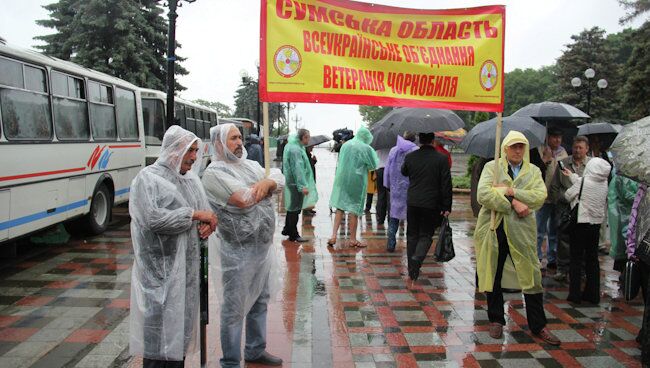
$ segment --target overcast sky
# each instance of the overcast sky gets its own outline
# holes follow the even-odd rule
[[[234,108],[234,93],[241,81],[240,72],[244,68],[251,75],[257,74],[255,63],[259,58],[259,28],[260,0],[198,0],[190,5],[186,3],[178,10],[177,39],[182,45],[179,54],[189,59],[182,65],[191,72],[179,81],[188,88],[180,97],[192,100],[198,98],[225,103]],[[412,8],[443,9],[487,5],[506,4],[505,71],[510,71],[516,68],[536,68],[553,63],[561,54],[571,35],[577,34],[584,29],[598,26],[610,33],[615,33],[623,29],[617,22],[625,13],[616,0],[516,0],[506,1],[432,0],[382,0],[366,1],[380,4]],[[48,18],[48,14],[41,6],[55,1],[49,0],[24,0],[14,1],[2,0],[2,10],[0,14],[0,35],[13,45],[31,47],[38,43],[32,37],[53,32],[35,24],[35,20]],[[293,118],[297,116],[301,119],[297,126],[310,129],[313,134],[330,134],[333,130],[342,127],[355,128],[362,124],[357,105],[299,104],[291,113],[291,130],[294,126]],[[637,20],[627,26],[637,28],[643,21]]]

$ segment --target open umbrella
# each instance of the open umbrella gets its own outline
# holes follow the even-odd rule
[[[497,117],[478,124],[470,130],[461,142],[460,147],[464,149],[466,153],[473,154],[485,158],[492,158],[495,154]],[[522,116],[511,116],[503,118],[501,133],[501,140],[512,130],[520,131],[528,139],[530,148],[534,148],[540,146],[545,142],[546,134],[546,128],[542,125],[530,117]]]
[[[538,120],[567,120],[583,118],[590,118],[590,116],[577,108],[568,104],[562,103],[545,101],[545,102],[530,104],[516,111],[512,116],[527,116],[535,118]]]
[[[614,162],[617,172],[634,180],[642,182],[646,184],[650,184],[650,115],[633,123],[625,125],[612,144],[610,150],[614,156]]]
[[[317,135],[315,136],[311,136],[308,144],[306,145],[309,146],[315,146],[328,141],[332,140],[333,139],[325,135]]]
[[[609,148],[621,129],[622,126],[616,124],[612,124],[605,122],[596,122],[592,123],[589,123],[578,126],[578,130],[577,134],[581,135],[590,136],[590,143],[594,137],[599,140],[601,149],[605,150]]]
[[[416,133],[432,133],[440,131],[451,131],[463,128],[465,124],[462,119],[451,110],[437,109],[413,108],[397,108],[388,113],[385,117],[375,124],[371,130],[373,134],[373,141],[371,145],[374,149],[390,148],[396,145],[397,135],[402,135],[405,131],[410,131]]]

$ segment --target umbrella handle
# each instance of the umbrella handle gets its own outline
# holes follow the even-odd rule
[[[498,165],[499,164],[500,150],[501,141],[502,121],[502,112],[497,113],[496,133],[495,142],[494,167],[495,167],[493,179],[493,186],[495,186],[499,183],[500,169]],[[496,214],[495,210],[491,210],[491,224],[490,228],[495,231]]]

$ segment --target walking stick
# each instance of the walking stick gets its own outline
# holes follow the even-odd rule
[[[207,239],[202,239],[200,242],[200,331],[201,367],[205,368],[207,361],[207,341],[206,326],[208,323],[208,243]]]

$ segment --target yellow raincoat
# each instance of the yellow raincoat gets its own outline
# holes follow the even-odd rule
[[[509,246],[510,254],[505,263],[502,280],[502,288],[519,288],[526,294],[542,293],[540,262],[537,257],[536,240],[537,235],[535,213],[543,204],[548,194],[538,166],[530,164],[528,142],[521,132],[510,131],[501,145],[501,156],[496,169],[494,161],[488,162],[485,166],[480,178],[477,191],[478,202],[482,205],[474,234],[479,292],[492,292],[497,267],[498,255],[498,246],[496,230],[502,221]],[[505,155],[505,149],[514,139],[522,140],[526,141],[525,153],[520,172],[514,181],[508,175],[508,165]],[[530,215],[520,219],[504,195],[506,188],[493,187],[493,177],[498,172],[499,182],[515,189],[515,198],[530,207]],[[496,210],[494,230],[491,227],[491,210]]]

